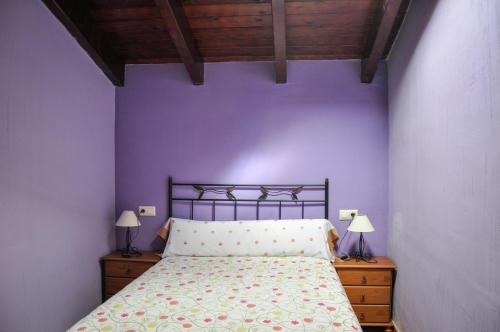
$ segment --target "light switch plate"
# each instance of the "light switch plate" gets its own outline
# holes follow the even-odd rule
[[[352,216],[353,212],[356,216],[358,214],[358,210],[356,209],[348,209],[344,210],[339,210],[339,220],[344,221],[350,221],[353,219]]]
[[[156,207],[154,206],[139,206],[138,210],[139,214],[139,216],[156,216]]]

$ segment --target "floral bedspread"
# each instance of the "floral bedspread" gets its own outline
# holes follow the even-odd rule
[[[327,260],[308,257],[168,257],[163,259],[141,276],[69,329],[71,331],[225,331],[362,331],[349,302],[335,270]]]

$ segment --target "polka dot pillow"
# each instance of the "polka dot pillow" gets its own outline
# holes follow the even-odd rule
[[[173,256],[301,256],[318,257],[331,260],[333,256],[328,245],[328,233],[333,227],[327,219],[272,220],[248,221],[199,221],[171,218],[169,237],[162,257]]]

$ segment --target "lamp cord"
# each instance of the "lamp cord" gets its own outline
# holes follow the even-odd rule
[[[128,245],[126,250],[129,250],[129,252],[136,252],[140,254],[140,253],[137,247],[133,246],[132,244],[137,238],[139,234],[140,230],[140,226],[136,227],[127,227],[127,234],[131,234],[127,236],[127,239]],[[135,236],[133,236],[131,228],[137,228],[136,233],[135,231]]]
[[[137,227],[137,229],[135,237],[132,238],[134,239],[131,239],[132,242],[135,241],[138,236],[140,232],[140,227],[141,226]]]
[[[132,243],[136,240],[139,235],[140,231],[140,227],[141,226],[137,227],[136,233],[134,237],[132,238],[131,239],[131,249],[134,250],[138,251],[137,247],[133,246]],[[139,218],[138,220],[140,221]]]
[[[339,253],[341,256],[345,256],[347,254],[343,251],[341,246],[348,232],[347,228],[351,225],[353,219],[352,218],[349,224],[341,238],[339,242],[338,249],[339,249]]]

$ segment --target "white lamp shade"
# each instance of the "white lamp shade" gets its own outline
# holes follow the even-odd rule
[[[375,231],[375,230],[369,219],[366,215],[356,215],[348,228],[348,231],[353,232],[371,232]]]
[[[129,210],[124,210],[121,214],[115,225],[119,227],[136,227],[141,226],[141,224],[138,219],[134,212]]]

